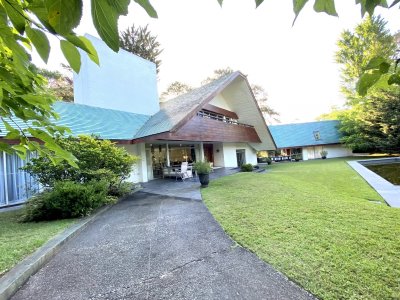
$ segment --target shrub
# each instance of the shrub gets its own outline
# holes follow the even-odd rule
[[[197,161],[199,162],[195,162],[193,166],[195,171],[198,173],[196,174],[209,174],[211,172],[212,168],[210,162],[204,161]]]
[[[79,183],[83,183],[95,180],[105,180],[109,185],[110,192],[117,190],[122,181],[128,177],[134,164],[138,161],[139,158],[131,155],[123,148],[115,146],[115,143],[105,140],[99,140],[89,136],[62,138],[58,139],[58,143],[66,150],[72,153],[78,160],[79,169],[71,166],[66,162],[61,162],[56,165],[46,157],[33,158],[24,169],[31,175],[35,176],[40,183],[45,187],[53,187],[57,181],[71,181]]]
[[[243,164],[241,167],[241,171],[244,172],[252,172],[253,170],[253,165],[251,164]]]
[[[107,196],[108,188],[108,184],[104,181],[92,181],[85,183],[78,183],[70,181],[59,182],[55,183],[53,188],[36,195],[28,201],[24,209],[22,220],[26,222],[31,221],[38,221],[80,217],[88,215],[95,209],[104,205],[105,204],[114,202],[115,198]]]
[[[321,157],[325,157],[326,158],[328,154],[328,151],[324,150],[323,149],[320,153]]]
[[[133,188],[133,183],[129,182],[122,182],[117,186],[113,186],[109,191],[109,195],[112,196],[119,197],[117,198],[122,197],[131,193]]]

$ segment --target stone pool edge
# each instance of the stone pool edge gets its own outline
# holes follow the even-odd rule
[[[368,184],[376,190],[390,207],[400,208],[400,186],[393,185],[393,184],[383,178],[367,168],[359,162],[385,161],[382,159],[368,159],[370,160],[347,161],[348,164],[362,177],[366,180]]]

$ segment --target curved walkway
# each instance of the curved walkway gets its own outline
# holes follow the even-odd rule
[[[78,235],[65,245],[61,251],[17,292],[12,299],[36,299],[40,300],[73,299],[253,299],[314,299],[313,297],[256,257],[255,255],[236,245],[224,232],[201,201],[195,201],[138,192],[101,215]]]

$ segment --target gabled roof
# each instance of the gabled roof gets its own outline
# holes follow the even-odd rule
[[[54,110],[59,114],[60,119],[53,122],[57,125],[66,126],[70,128],[73,136],[83,134],[89,135],[94,134],[103,139],[120,140],[132,140],[137,132],[146,122],[150,117],[150,116],[115,110],[95,107],[80,104],[61,102],[62,101],[54,103]],[[15,118],[15,120],[21,129],[25,129],[29,124]],[[0,122],[0,137],[7,135],[3,122]]]
[[[337,120],[330,120],[326,121],[322,121],[302,123],[275,125],[268,126],[278,148],[286,148],[308,146],[331,144],[335,144],[340,143],[341,135],[338,129],[339,121]]]
[[[186,120],[194,116],[202,107],[205,104],[211,100],[230,83],[239,76],[244,76],[239,72],[234,72],[234,73],[223,76],[218,79],[173,99],[160,103],[161,107],[160,111],[153,115],[139,131],[134,138],[139,138],[175,130]]]

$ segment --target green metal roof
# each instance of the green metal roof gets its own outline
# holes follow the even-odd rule
[[[337,128],[340,122],[336,120],[329,120],[327,121],[321,121],[304,123],[300,123],[276,125],[272,125],[268,126],[278,148],[285,148],[320,145],[340,143],[341,134]]]
[[[150,117],[151,116],[115,110],[89,106],[80,104],[61,102],[62,101],[54,103],[54,110],[59,114],[60,119],[54,122],[55,124],[69,127],[72,131],[72,135],[77,135],[84,134],[89,135],[93,134],[98,136],[103,139],[120,140],[132,140],[141,127],[147,122]],[[0,136],[5,136],[7,133],[2,122],[0,122]],[[14,119],[22,129],[26,128],[28,124],[17,119]]]

